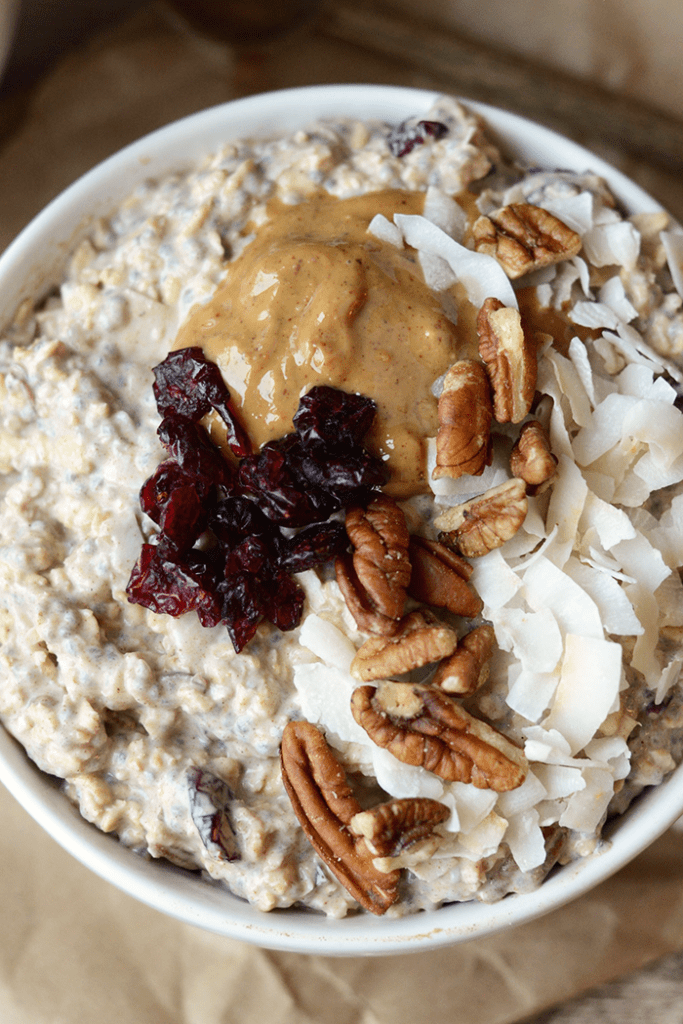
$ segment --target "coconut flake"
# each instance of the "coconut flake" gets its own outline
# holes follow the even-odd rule
[[[534,612],[528,612],[521,609],[507,607],[499,610],[492,618],[497,641],[501,648],[506,651],[512,651],[521,664],[522,668],[531,672],[551,673],[562,656],[562,636],[554,616],[547,608]]]
[[[569,227],[581,236],[593,227],[593,213],[594,197],[589,191],[583,191],[576,195],[550,196],[545,197],[541,203],[542,207],[555,215]]]
[[[659,234],[663,245],[672,279],[677,292],[683,299],[683,232],[679,230],[674,231],[664,231]]]
[[[542,865],[546,858],[545,840],[539,824],[539,813],[534,809],[529,809],[513,816],[508,821],[508,827],[505,833],[505,840],[516,863],[521,871],[529,871]]]
[[[493,610],[501,608],[509,602],[522,587],[522,582],[515,572],[511,569],[499,549],[494,549],[485,555],[474,560],[471,584],[484,602],[485,608]]]
[[[604,636],[603,625],[599,611],[593,600],[574,580],[546,558],[539,558],[524,574],[524,594],[529,605],[534,610],[547,609],[551,611],[561,630],[569,634],[600,638]]]
[[[599,267],[614,265],[624,267],[628,270],[634,270],[640,247],[640,234],[631,222],[619,220],[615,222],[596,225],[583,235],[583,247],[588,259],[594,266]]]
[[[543,784],[533,771],[529,770],[523,783],[514,790],[499,794],[496,806],[496,810],[504,817],[508,819],[514,815],[532,809],[537,803],[548,795]]]
[[[683,657],[676,657],[663,669],[655,690],[654,701],[655,704],[660,704],[680,677],[681,668],[683,665]]]
[[[632,667],[642,673],[648,686],[655,690],[660,683],[662,668],[656,653],[659,640],[659,607],[653,591],[645,585],[637,583],[626,586],[626,593],[643,628],[635,643],[631,660]]]
[[[346,673],[317,661],[316,663],[295,665],[293,680],[299,697],[302,714],[307,721],[320,725],[344,742],[360,743],[364,746],[368,746],[368,735],[354,720],[350,706],[351,697],[359,682]]]
[[[350,639],[338,628],[332,623],[313,613],[309,613],[304,619],[301,627],[299,639],[301,645],[308,649],[328,665],[348,673],[352,661],[355,656],[356,650]]]
[[[437,502],[441,504],[460,504],[506,482],[510,478],[509,463],[509,454],[502,446],[494,445],[492,464],[485,468],[480,476],[463,475],[457,478],[443,477],[434,479],[432,474],[436,466],[436,437],[426,439],[426,466],[428,482]]]
[[[565,737],[573,754],[583,749],[606,718],[618,694],[621,677],[622,650],[620,644],[590,636],[581,636],[570,634],[565,639],[565,650],[559,683],[548,718],[544,722],[545,729],[556,729]]]
[[[597,607],[603,622],[605,630],[608,634],[621,636],[640,635],[643,629],[624,590],[614,577],[603,569],[599,569],[584,563],[572,557],[565,566],[565,571],[591,598]]]
[[[381,214],[376,214],[372,219],[368,225],[367,232],[382,241],[392,245],[399,249],[403,249],[403,238],[401,232],[397,226]]]
[[[559,459],[557,479],[551,493],[546,520],[546,526],[549,531],[557,524],[558,529],[557,540],[551,555],[553,562],[561,568],[566,561],[574,547],[578,527],[588,492],[588,487],[577,466],[565,455],[561,455]]]
[[[434,224],[420,215],[394,214],[394,221],[401,231],[406,242],[416,249],[440,256],[448,263],[459,281],[464,285],[470,302],[479,309],[487,297],[497,297],[504,305],[517,309],[518,305],[514,290],[502,267],[493,257],[468,249],[457,242]]]
[[[443,798],[444,788],[442,781],[435,775],[422,768],[403,763],[386,750],[373,744],[371,750],[373,769],[378,785],[394,798],[424,797],[438,800]],[[364,734],[366,744],[368,741],[367,734]]]
[[[573,453],[577,463],[581,466],[588,466],[615,446],[623,437],[623,424],[626,416],[638,400],[630,396],[618,394],[609,394],[593,411],[589,424],[580,429],[573,441]]]
[[[637,317],[637,311],[627,298],[623,282],[617,274],[604,283],[598,294],[600,302],[612,309],[621,321],[628,323]]]
[[[572,361],[554,351],[549,351],[547,358],[553,367],[559,387],[568,400],[574,422],[579,426],[585,426],[590,422],[591,404],[588,395],[581,379]]]
[[[435,186],[429,185],[425,194],[423,209],[423,216],[457,241],[461,243],[468,224],[466,212],[454,199]]]
[[[557,688],[559,680],[559,672],[547,673],[530,672],[523,670],[518,675],[510,687],[506,700],[507,706],[530,722],[538,722],[548,707]]]
[[[600,499],[588,490],[579,524],[580,533],[585,533],[590,527],[595,528],[603,548],[608,551],[616,544],[636,537],[636,530],[627,515],[624,511]]]
[[[555,764],[535,764],[534,769],[547,794],[547,798],[554,800],[563,799],[578,791],[585,789],[586,785],[581,768]]]
[[[592,370],[585,345],[578,337],[574,337],[570,343],[568,352],[577,374],[583,385],[587,395],[592,405],[596,405],[596,396]]]
[[[602,821],[614,792],[614,780],[611,772],[604,769],[586,767],[584,771],[584,776],[586,787],[569,798],[566,809],[560,817],[559,822],[561,826],[573,829],[586,833],[594,833]]]
[[[620,318],[611,307],[602,302],[581,301],[576,303],[569,313],[570,318],[574,324],[592,329],[601,329],[605,328],[616,330],[620,322]]]
[[[440,256],[419,250],[418,258],[426,285],[440,296],[458,282],[456,276],[447,262]]]

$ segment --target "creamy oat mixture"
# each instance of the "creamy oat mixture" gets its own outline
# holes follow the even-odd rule
[[[448,809],[430,837],[403,853],[399,900],[386,912],[394,916],[456,900],[492,900],[537,886],[554,863],[599,851],[601,827],[610,809],[621,811],[643,787],[659,783],[682,757],[681,664],[683,525],[683,419],[677,405],[683,332],[681,234],[663,213],[624,218],[601,181],[590,174],[508,168],[473,117],[446,98],[427,117],[447,127],[394,157],[387,147],[388,125],[320,123],[287,139],[231,143],[196,170],[142,186],[110,218],[99,222],[71,257],[60,285],[39,306],[21,308],[0,341],[2,514],[0,518],[0,717],[40,768],[58,777],[84,817],[139,853],[203,871],[264,911],[300,902],[338,918],[358,905],[313,851],[298,822],[282,783],[278,750],[286,723],[300,718],[319,726],[366,805],[386,797],[433,798]],[[377,218],[368,236],[415,255],[450,321],[494,295],[507,307],[520,305],[540,331],[535,416],[547,430],[558,471],[550,487],[530,497],[520,528],[503,544],[473,558],[472,586],[483,602],[481,615],[457,627],[459,634],[482,622],[492,623],[496,641],[487,682],[462,704],[522,749],[528,765],[522,784],[503,792],[441,777],[400,761],[372,741],[350,712],[350,699],[359,682],[349,668],[368,635],[358,629],[331,571],[309,570],[298,577],[307,595],[302,626],[284,634],[265,624],[238,655],[223,625],[204,629],[193,612],[173,618],[128,602],[125,590],[142,542],[154,537],[157,527],[139,511],[138,491],[162,459],[150,369],[168,353],[192,310],[208,302],[277,200],[292,205],[325,191],[341,199],[390,188],[425,193],[423,214]],[[472,222],[512,203],[528,203],[550,212],[581,238],[580,251],[509,282],[492,254],[472,262]],[[511,480],[509,453],[521,425],[494,424],[492,460],[480,476],[434,477],[436,441],[427,443],[429,489],[405,502],[410,531],[434,539],[445,511]],[[187,772],[200,768],[229,786],[226,808],[238,858],[228,861],[192,820]],[[194,795],[210,818],[218,797]]]

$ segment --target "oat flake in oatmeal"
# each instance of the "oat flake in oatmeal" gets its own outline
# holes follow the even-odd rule
[[[626,217],[595,175],[522,169],[505,164],[477,118],[446,97],[418,124],[319,123],[289,138],[231,143],[195,170],[143,185],[71,254],[61,285],[35,308],[22,307],[2,335],[0,717],[40,768],[59,778],[84,817],[137,852],[200,871],[264,911],[299,903],[338,918],[359,907],[398,916],[460,899],[494,900],[538,886],[554,863],[599,852],[605,816],[623,811],[641,788],[659,783],[682,758],[683,433],[678,362],[683,343],[679,229],[662,213]],[[257,445],[289,432],[300,393],[316,382],[365,393],[378,404],[367,445],[391,470],[386,499],[375,493],[350,517],[348,549],[332,564],[297,574],[305,599],[300,625],[282,632],[264,621],[238,655],[223,624],[203,629],[195,612],[170,617],[129,601],[125,590],[142,544],[155,540],[159,527],[139,510],[139,489],[166,456],[159,442],[151,371],[172,349],[197,344],[221,367],[239,413]],[[284,271],[292,253],[310,273],[305,300]],[[410,287],[419,298],[415,320],[390,311]],[[205,424],[217,445],[224,441],[215,417]],[[394,388],[398,335],[404,366]],[[401,392],[415,361],[409,402]]]

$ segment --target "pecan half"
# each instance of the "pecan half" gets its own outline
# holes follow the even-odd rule
[[[363,685],[355,690],[351,702],[352,712],[356,720],[376,744],[392,753],[398,760],[411,765],[423,767],[445,780],[471,783],[478,788],[504,792],[517,788],[526,778],[528,766],[522,750],[487,723],[473,717],[449,696],[430,686],[389,681],[377,687]]]
[[[547,432],[539,421],[531,420],[523,425],[510,457],[510,464],[513,475],[524,480],[527,486],[527,493],[533,495],[541,494],[553,481],[557,472],[558,460],[552,453]]]
[[[435,520],[435,527],[440,530],[439,539],[447,545],[455,548],[466,557],[478,557],[501,546],[516,533],[524,521],[528,507],[525,482],[518,478],[512,478],[503,484],[491,489],[480,496],[446,511]]]
[[[480,688],[488,678],[489,670],[488,662],[495,647],[495,633],[492,625],[484,624],[467,633],[459,642],[453,655],[441,662],[431,680],[431,684],[448,693],[460,696],[470,695]]]
[[[395,501],[382,493],[365,508],[355,507],[349,509],[346,516],[346,530],[354,547],[353,564],[359,581],[377,610],[390,618],[398,619],[402,614],[411,571],[408,553],[409,533],[404,514]]]
[[[362,810],[349,785],[343,769],[335,757],[321,732],[307,721],[289,722],[284,730],[281,747],[281,766],[284,785],[302,829],[319,856],[354,898],[367,910],[377,915],[383,914],[396,901],[399,872],[383,873],[376,869],[362,841],[353,837],[348,829],[350,821]]]
[[[359,629],[364,632],[385,635],[394,635],[400,627],[400,619],[395,619],[384,615],[375,608],[359,581],[353,563],[353,558],[351,554],[342,554],[335,559],[335,568],[336,580],[347,606]]]
[[[439,427],[436,439],[436,466],[432,473],[434,479],[445,477],[456,479],[465,474],[476,476],[482,474],[485,467],[490,465],[492,457],[491,430],[492,410],[489,379],[483,366],[475,360],[460,360],[451,366],[444,379],[443,390],[438,401],[438,413]]]
[[[379,858],[397,858],[409,849],[432,835],[435,827],[448,819],[451,812],[447,806],[431,798],[397,798],[357,814],[351,819],[350,828],[354,834],[363,838],[372,856]]]
[[[369,681],[402,674],[449,656],[457,647],[457,634],[449,627],[439,622],[426,610],[408,613],[402,621],[399,632],[392,637],[380,636],[370,637],[358,650],[351,664],[351,675],[360,680]]]
[[[494,211],[487,216],[481,216],[475,222],[472,229],[475,250],[497,258],[509,278],[515,279],[533,270],[568,259],[578,254],[582,245],[580,236],[554,215],[539,207],[526,203],[517,203]]]
[[[499,423],[519,423],[528,414],[535,395],[537,376],[537,361],[536,342],[523,330],[519,310],[505,306],[498,298],[490,297],[484,301],[477,315],[477,331],[479,338],[479,351],[490,379],[493,392],[493,410],[495,418]]]
[[[441,543],[412,535],[409,548],[412,570],[409,592],[416,600],[435,607],[442,607],[457,615],[465,617],[476,617],[481,611],[483,606],[482,601],[467,582],[472,573],[472,567],[456,553]]]

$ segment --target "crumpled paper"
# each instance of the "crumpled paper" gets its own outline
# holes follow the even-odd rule
[[[626,869],[570,906],[514,930],[432,952],[381,958],[328,958],[263,950],[179,923],[133,900],[90,872],[58,847],[0,786],[0,1019],[5,1024],[122,1024],[262,1024],[409,1024],[427,1019],[434,1024],[509,1024],[683,947],[683,833],[671,830]],[[124,144],[173,119],[250,91],[333,80],[383,81],[417,85],[381,59],[309,34],[270,51],[234,53],[227,45],[197,35],[162,3],[154,3],[60,61],[31,94],[21,122],[0,150],[0,249],[66,184]]]

